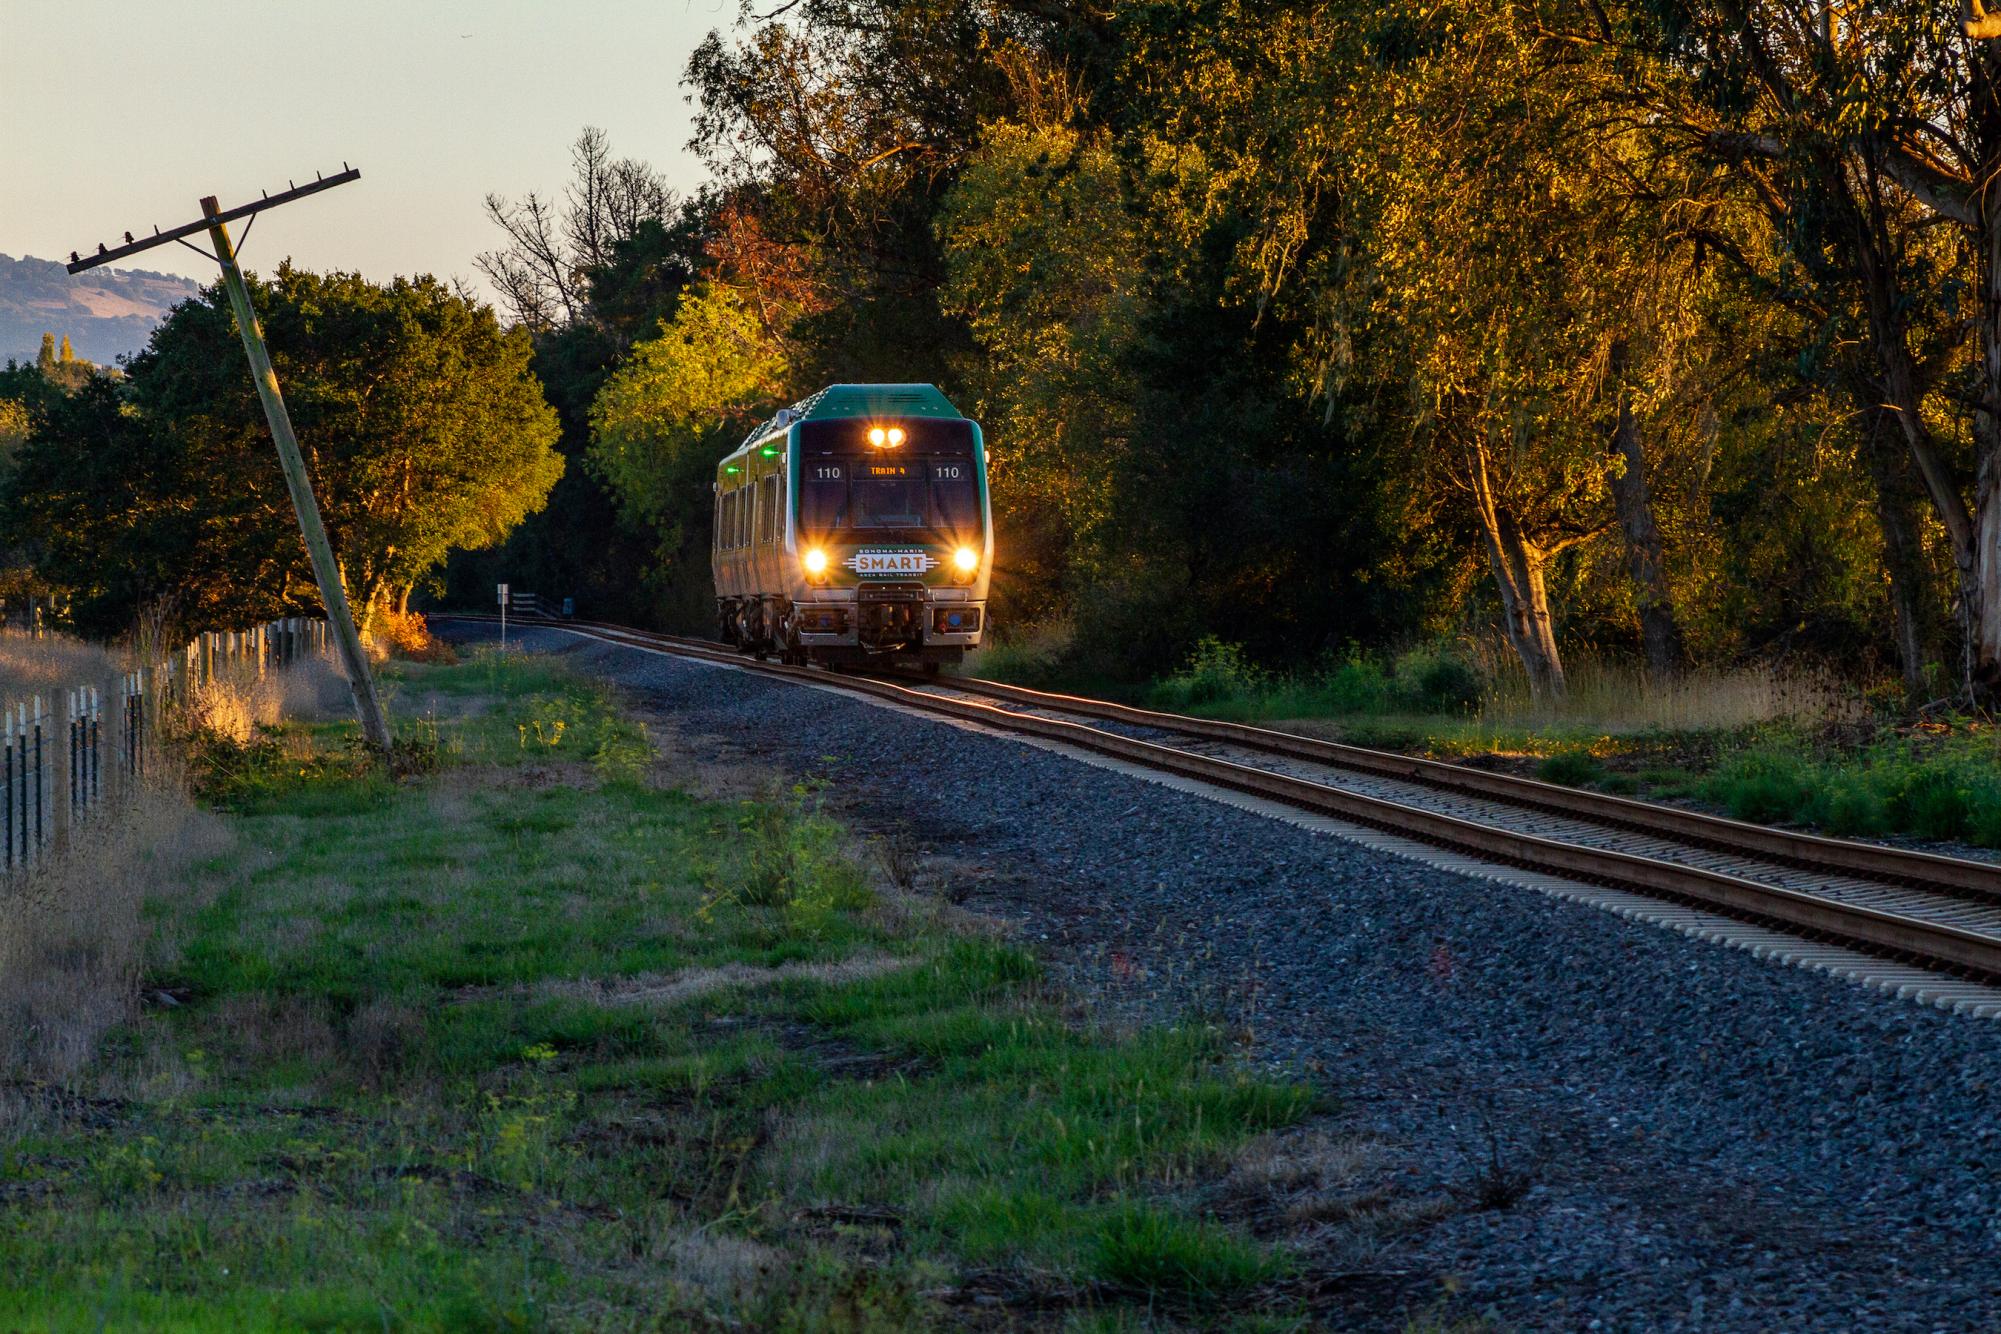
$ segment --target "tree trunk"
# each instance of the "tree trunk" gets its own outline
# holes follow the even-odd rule
[[[1611,478],[1611,490],[1624,544],[1628,572],[1633,583],[1649,674],[1657,680],[1679,673],[1684,659],[1683,641],[1665,574],[1661,538],[1653,513],[1645,475],[1644,443],[1627,394],[1621,391],[1617,425],[1613,434],[1612,451],[1619,464]]]
[[[1988,702],[2001,692],[2001,576],[2001,551],[1995,547],[2001,516],[1990,508],[1997,454],[2001,454],[2001,322],[2001,267],[1995,251],[2001,244],[2001,186],[1990,185],[1975,202],[1979,212],[1978,242],[1981,312],[1978,329],[1979,405],[1973,417],[1976,470],[1974,505],[1970,510],[1951,467],[1940,453],[1922,414],[1923,388],[1906,338],[1901,294],[1887,243],[1856,211],[1857,254],[1867,295],[1871,336],[1882,377],[1882,405],[1894,413],[1919,478],[1952,547],[1957,575],[1957,605],[1964,649],[1963,683],[1973,702]],[[2001,164],[2001,122],[1990,113],[1986,117],[1996,134],[1985,136],[1997,151],[1989,156]]]
[[[1975,200],[1981,292],[1979,335],[1980,392],[1973,433],[1975,448],[1973,509],[1975,537],[1970,561],[1962,562],[1962,617],[1965,625],[1967,686],[1974,703],[1993,704],[2001,699],[2001,180],[2001,102],[2001,45],[1987,39],[1973,57],[1972,131],[1979,164],[1972,178],[1980,184]]]
[[[1883,546],[1896,645],[1907,698],[1916,705],[1929,690],[1926,669],[1935,649],[1937,629],[1930,609],[1935,606],[1931,575],[1920,541],[1918,508],[1924,498],[1908,454],[1901,444],[1891,412],[1859,385],[1856,392],[1866,425],[1860,447],[1871,477]]]
[[[1505,631],[1527,674],[1533,699],[1539,703],[1553,703],[1565,694],[1566,684],[1548,602],[1545,575],[1547,557],[1539,545],[1527,537],[1493,494],[1484,448],[1477,444],[1468,450],[1472,488],[1483,534],[1502,603]]]

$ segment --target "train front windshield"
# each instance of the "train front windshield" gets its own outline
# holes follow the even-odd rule
[[[808,422],[800,427],[801,476],[799,522],[801,532],[816,540],[844,531],[869,540],[935,541],[962,544],[978,541],[981,519],[971,422],[962,421],[839,421]],[[868,437],[873,429],[903,432],[902,444],[875,446]]]

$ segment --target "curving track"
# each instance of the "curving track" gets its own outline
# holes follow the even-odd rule
[[[1486,859],[1665,899],[1983,981],[2001,980],[2001,865],[1802,834],[1649,803],[1244,725],[1193,718],[975,679],[857,676],[755,661],[711,642],[591,622],[564,622],[559,628],[605,642],[643,647],[878,698],[915,710],[1086,749],[1159,772],[1215,784]]]

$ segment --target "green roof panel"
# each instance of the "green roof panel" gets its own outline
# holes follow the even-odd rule
[[[781,411],[749,433],[731,455],[747,450],[753,444],[800,421],[863,418],[926,418],[963,419],[963,415],[935,386],[927,384],[836,384],[825,388]]]
[[[880,417],[920,417],[958,419],[963,415],[935,386],[927,384],[836,384],[824,389],[795,405],[796,420]]]

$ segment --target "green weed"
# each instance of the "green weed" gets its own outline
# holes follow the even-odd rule
[[[1537,768],[1537,776],[1544,781],[1567,786],[1580,787],[1598,782],[1604,775],[1604,766],[1586,750],[1573,749],[1560,751],[1541,760]]]
[[[1936,738],[1889,740],[1848,753],[1817,754],[1799,739],[1774,738],[1726,756],[1699,785],[1700,794],[1742,819],[1803,824],[1841,835],[1905,834],[1932,840],[1960,840],[2001,847],[2001,768],[1996,765],[1992,736],[1980,731]]]
[[[1212,1223],[1149,1205],[1133,1203],[1114,1208],[1101,1222],[1095,1239],[1094,1270],[1104,1280],[1174,1300],[1210,1303],[1232,1299],[1274,1276],[1279,1267],[1271,1255]]]

